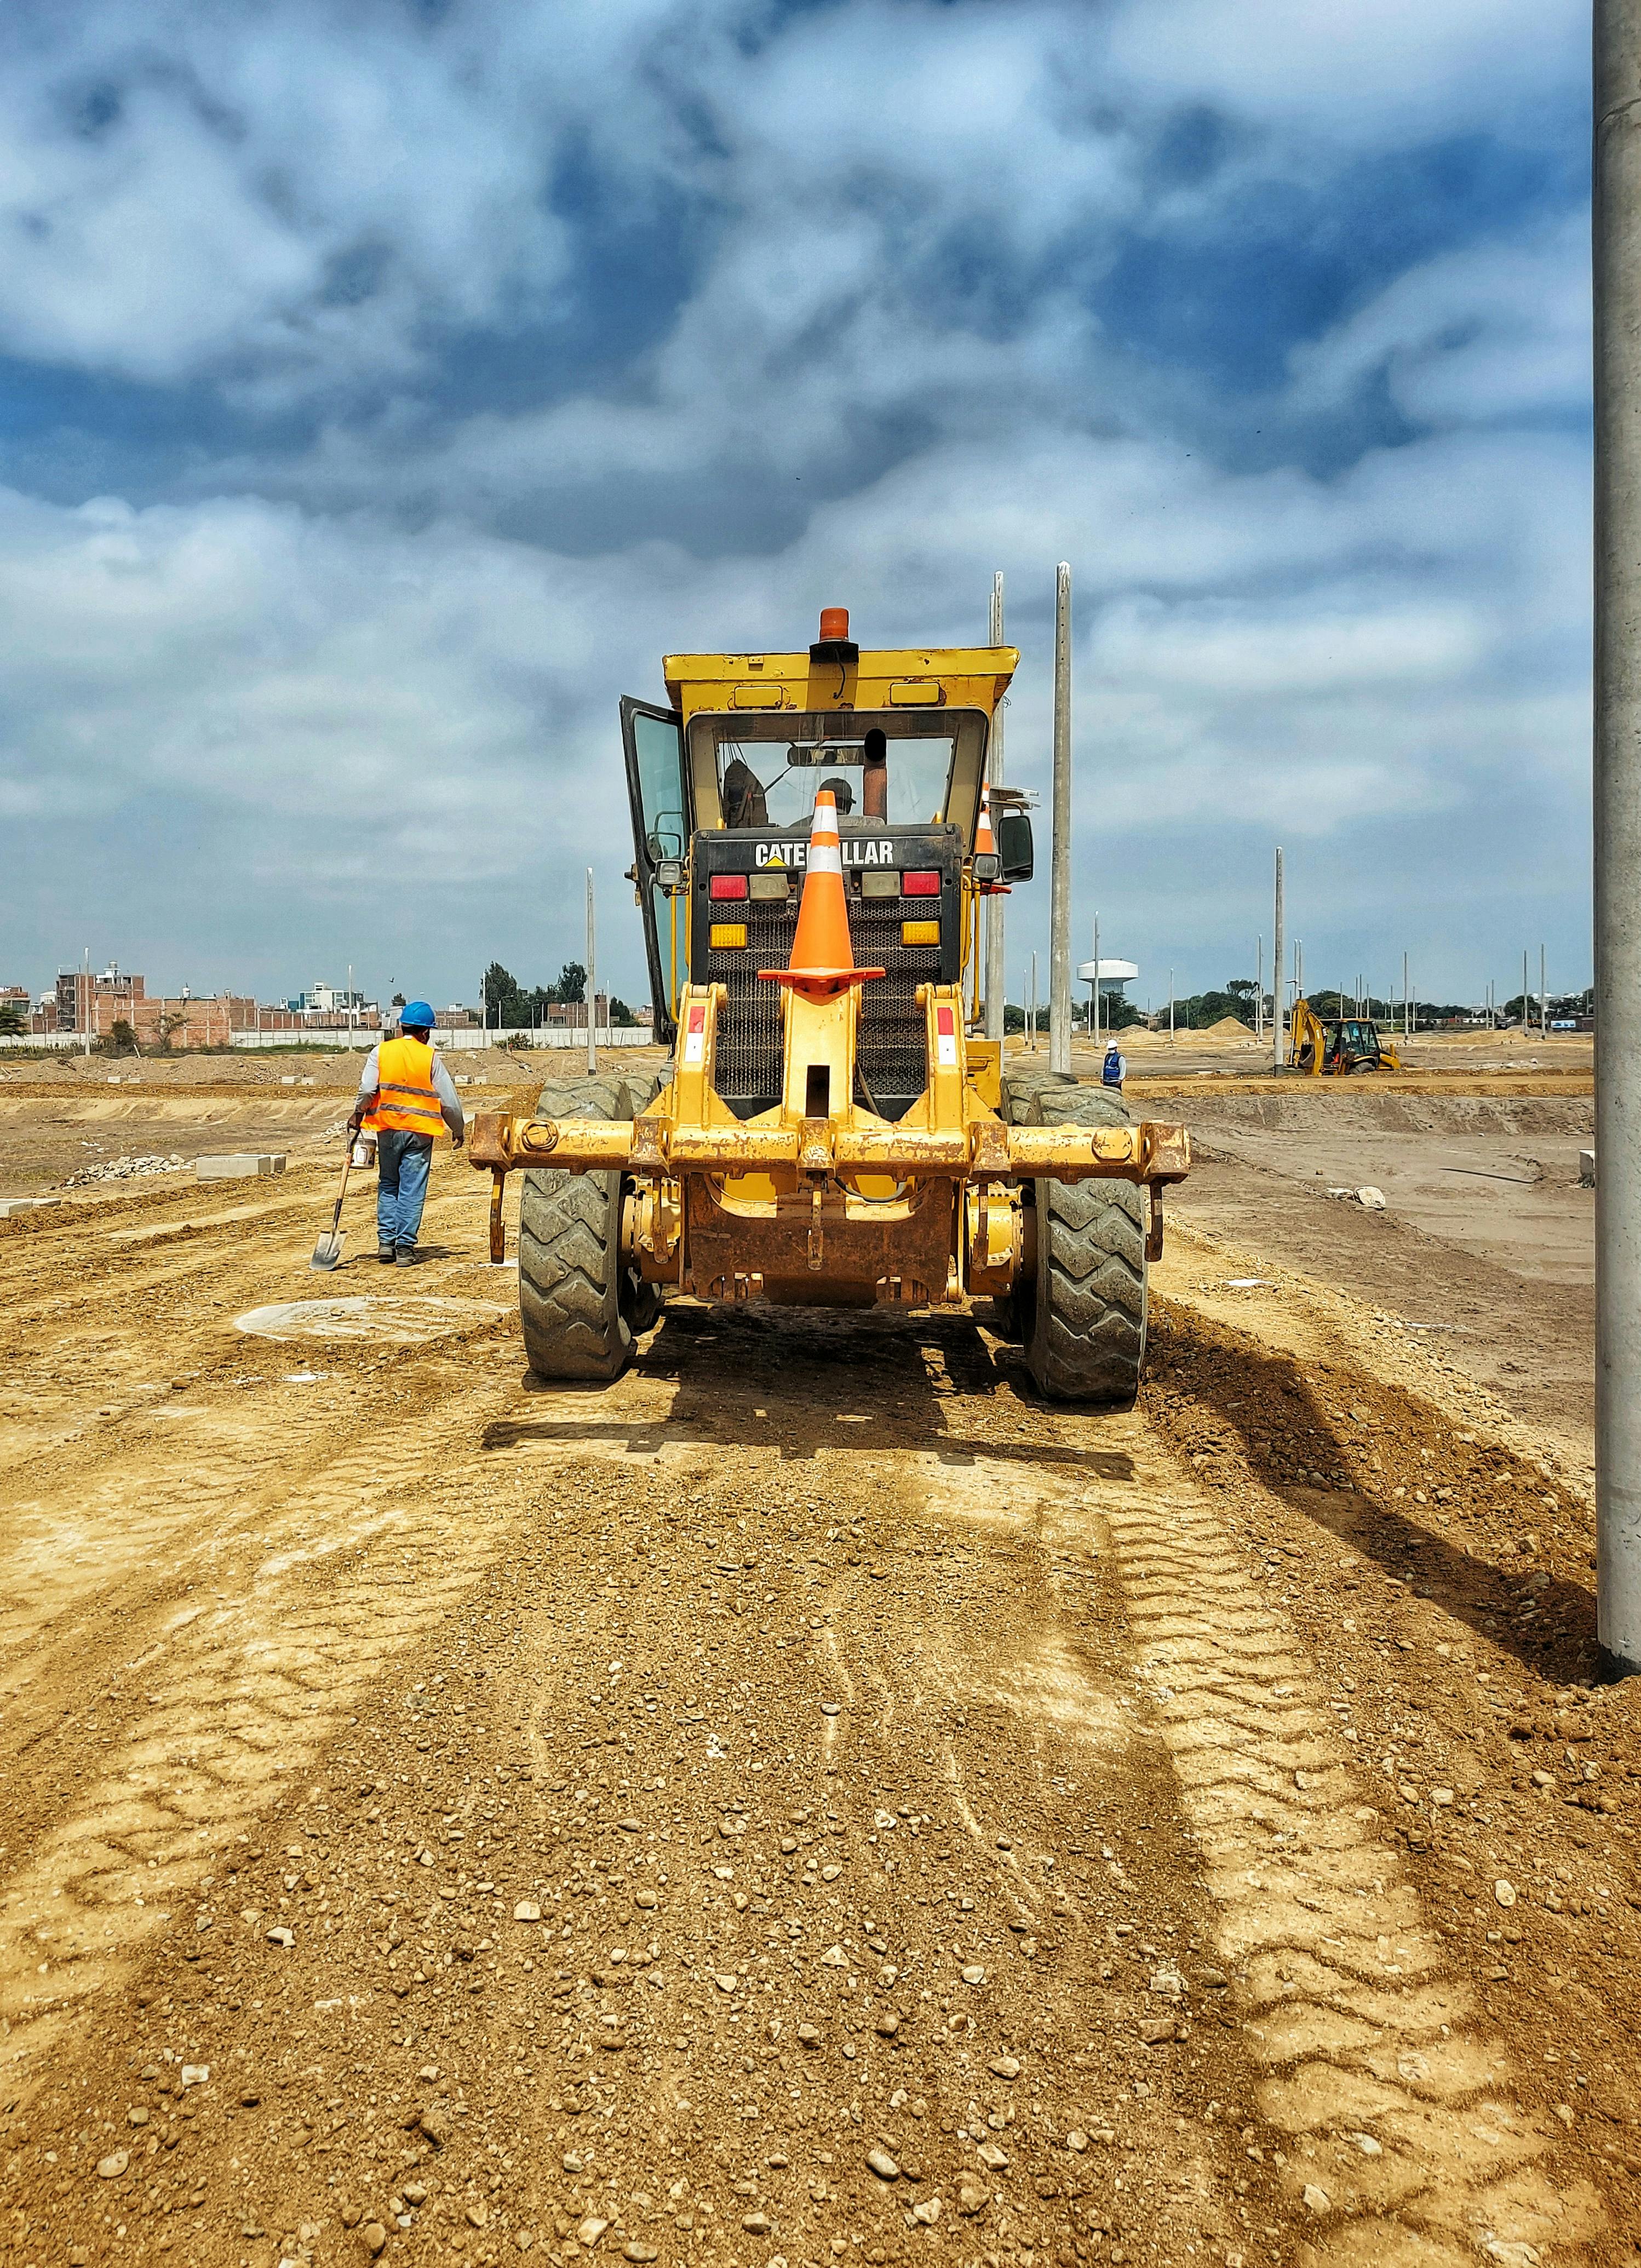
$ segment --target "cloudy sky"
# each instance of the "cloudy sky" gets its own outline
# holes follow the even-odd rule
[[[1250,974],[1277,840],[1312,983],[1369,971],[1382,991],[1406,946],[1425,993],[1474,998],[1547,940],[1553,985],[1587,982],[1587,10],[1561,0],[16,0],[0,19],[0,979],[40,986],[85,947],[164,983],[282,994],[354,966],[365,983],[470,999],[491,956],[538,980],[578,947],[582,867],[600,883],[601,969],[642,995],[614,713],[622,692],[658,697],[663,650],[802,644],[822,602],[847,603],[865,644],[979,642],[998,567],[1023,663],[1010,716],[1011,777],[1045,784],[1054,563],[1071,560],[1077,589],[1077,924],[1142,964],[1142,994]],[[1046,944],[1046,887],[1012,900],[1011,961]]]

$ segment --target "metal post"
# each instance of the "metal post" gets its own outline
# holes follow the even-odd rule
[[[1037,953],[1034,950],[1031,958],[1030,980],[1030,1048],[1033,1052],[1036,1051],[1038,1024],[1038,1010]]]
[[[1542,1041],[1548,1038],[1548,1005],[1545,945],[1542,941],[1541,947],[1540,1023]]]
[[[1263,978],[1262,934],[1256,936],[1256,958],[1255,1019],[1255,1033],[1256,1040],[1262,1037],[1263,1025],[1262,1012]]]
[[[1593,808],[1596,1095],[1596,1429],[1597,1631],[1606,1667],[1615,1675],[1641,1671],[1641,909],[1636,885],[1641,872],[1641,385],[1637,385],[1636,347],[1641,320],[1641,0],[1594,0],[1593,243],[1595,452]]]
[[[1275,851],[1275,881],[1273,948],[1273,1068],[1280,1071],[1284,1063],[1284,852],[1279,845]]]
[[[987,1039],[1000,1042],[1004,1039],[1006,995],[1004,896],[999,891],[986,899],[985,998],[984,1033]],[[991,723],[986,777],[995,789],[1004,781],[1004,699],[999,699]],[[1004,577],[1000,571],[994,574],[990,608],[990,641],[994,649],[1004,641]],[[996,833],[1000,814],[994,809],[993,826]]]
[[[1409,964],[1408,954],[1404,951],[1402,961],[1403,990],[1402,1033],[1404,1039],[1410,1037],[1409,1011]]]
[[[1059,1074],[1071,1072],[1071,897],[1072,727],[1071,617],[1071,575],[1068,563],[1057,566],[1053,733],[1049,1007],[1049,1068]]]
[[[1528,1031],[1528,984],[1529,979],[1528,969],[1529,959],[1527,948],[1524,946],[1522,956],[1522,986],[1521,990],[1522,1010],[1522,1034],[1525,1040]]]
[[[586,910],[587,960],[586,988],[587,1000],[587,1069],[590,1075],[598,1070],[595,1014],[596,988],[595,915],[593,871],[589,867],[586,871]]]
[[[1296,998],[1304,997],[1303,959],[1302,941],[1296,940],[1294,949],[1295,991]]]
[[[1174,1039],[1175,1026],[1174,977],[1172,967],[1169,971],[1169,1035],[1171,1042]]]

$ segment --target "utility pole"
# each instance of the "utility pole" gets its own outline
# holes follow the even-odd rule
[[[1296,999],[1304,997],[1303,957],[1302,941],[1296,939],[1294,950],[1294,981]]]
[[[1548,1039],[1548,1005],[1545,945],[1542,941],[1541,947],[1540,1020],[1541,1040]]]
[[[999,890],[986,900],[986,925],[984,1035],[988,1040],[1004,1040],[1006,993],[1004,897]],[[1004,777],[1004,699],[999,699],[991,722],[987,777],[993,789],[1003,786]],[[990,641],[994,649],[1004,643],[1004,575],[999,571],[994,574],[990,607]],[[1000,821],[1000,811],[993,807],[994,835]]]
[[[1408,954],[1404,951],[1402,958],[1403,993],[1403,1004],[1402,1020],[1404,1039],[1411,1036],[1409,1009],[1409,964]]]
[[[1273,950],[1273,1068],[1279,1071],[1284,1064],[1284,853],[1279,845],[1275,851],[1275,881]]]
[[[1175,1029],[1174,977],[1172,967],[1169,971],[1169,1034],[1171,1043],[1174,1040]]]
[[[1030,1048],[1033,1052],[1036,1052],[1038,1023],[1038,956],[1034,949],[1031,959],[1029,990],[1030,1004]]]
[[[1054,693],[1049,999],[1049,1070],[1068,1075],[1071,1070],[1071,899],[1072,723],[1071,616],[1071,571],[1067,562],[1057,566]]]
[[[1095,1054],[1099,1052],[1100,1032],[1100,918],[1097,910],[1094,915],[1093,938],[1094,973],[1091,1005],[1091,1034]]]
[[[1256,1040],[1262,1037],[1263,1027],[1262,1011],[1263,977],[1262,933],[1256,937],[1256,958],[1255,1020],[1255,1032]]]
[[[594,1075],[598,1070],[595,1014],[596,988],[595,915],[593,869],[586,869],[586,906],[587,966],[585,988],[587,998],[587,1071]]]
[[[1636,901],[1641,866],[1641,388],[1635,361],[1641,303],[1641,0],[1594,0],[1593,264],[1595,494],[1593,805],[1596,1092],[1596,1496],[1598,1641],[1608,1671],[1621,1675],[1641,1670],[1641,908]]]

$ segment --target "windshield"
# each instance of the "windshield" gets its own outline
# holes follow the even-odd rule
[[[836,799],[843,827],[955,825],[967,844],[972,837],[984,762],[988,719],[978,710],[887,707],[874,711],[703,712],[687,720],[685,740],[694,826],[710,832],[724,828],[799,833],[810,825],[817,790],[829,785]]]
[[[938,822],[945,816],[955,744],[952,738],[888,739],[880,732],[855,738],[828,737],[787,742],[721,740],[717,750],[718,788],[725,827],[806,830],[819,788],[830,787],[841,818],[874,818],[893,825]]]

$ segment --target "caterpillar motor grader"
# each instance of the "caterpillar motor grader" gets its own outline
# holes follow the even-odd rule
[[[991,722],[1019,659],[1014,649],[863,652],[842,609],[826,609],[808,652],[666,657],[666,708],[624,700],[622,722],[657,1035],[673,1049],[670,1073],[554,1081],[531,1116],[478,1116],[470,1161],[492,1174],[491,1254],[502,1257],[504,1177],[524,1169],[519,1253],[522,1331],[531,1369],[546,1379],[611,1380],[666,1298],[915,1310],[989,1294],[1046,1395],[1119,1407],[1133,1401],[1145,1348],[1147,1260],[1161,1252],[1163,1188],[1188,1171],[1189,1139],[1180,1126],[1132,1123],[1120,1097],[1043,1072],[1004,1070],[1001,1047],[969,1036],[963,975],[977,943],[979,898],[1032,873],[1030,818],[1004,797],[994,844],[981,805]]]

